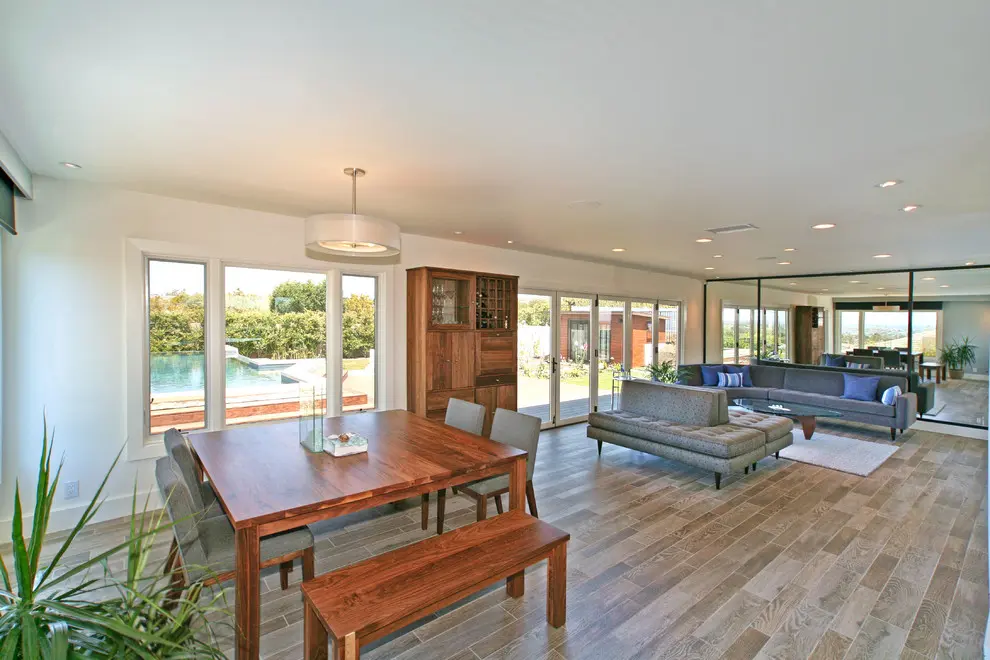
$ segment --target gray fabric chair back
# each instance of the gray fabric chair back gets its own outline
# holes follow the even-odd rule
[[[873,356],[873,349],[869,349],[853,348],[853,355],[862,356]]]
[[[452,398],[448,402],[445,420],[446,424],[457,428],[466,432],[481,435],[483,430],[486,410],[484,406],[459,399]]]
[[[169,457],[162,457],[156,461],[155,467],[156,479],[160,495],[169,518],[174,526],[172,530],[178,542],[183,561],[186,566],[198,566],[206,564],[206,549],[199,534],[198,524],[203,516],[203,510],[196,508],[188,488],[175,462]]]
[[[507,444],[527,452],[527,479],[532,480],[535,469],[535,464],[541,424],[541,420],[536,417],[505,409],[498,408],[495,413],[490,436],[491,440]]]
[[[173,428],[165,432],[164,441],[168,457],[172,459],[177,467],[186,485],[193,503],[196,509],[202,511],[206,509],[208,503],[203,499],[202,487],[196,466],[195,460],[184,436],[177,430]]]
[[[878,350],[878,355],[883,361],[883,368],[890,369],[900,369],[901,357],[899,351],[893,350]]]

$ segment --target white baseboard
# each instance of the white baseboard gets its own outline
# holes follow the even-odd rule
[[[105,499],[92,522],[101,522],[129,516],[132,510],[132,495],[128,494]],[[48,533],[52,533],[72,529],[78,521],[90,502],[86,501],[77,505],[52,511],[49,521]],[[150,491],[137,493],[137,506],[139,510],[143,509],[146,497],[148,499],[148,510],[160,509],[162,505],[160,496],[156,488]],[[12,527],[12,519],[0,520],[0,539],[6,540],[10,538]],[[25,515],[24,524],[26,531],[30,529],[33,519],[33,512],[29,515]]]

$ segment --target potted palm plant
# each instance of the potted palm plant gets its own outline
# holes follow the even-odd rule
[[[940,361],[947,366],[947,374],[950,379],[963,379],[966,367],[974,365],[976,360],[975,347],[968,336],[958,340],[954,340],[942,347],[940,354]]]
[[[135,487],[128,540],[81,562],[68,559],[73,541],[99,511],[103,489],[121,454],[117,456],[79,520],[47,561],[43,562],[45,539],[62,465],[52,471],[52,448],[46,423],[38,472],[35,509],[27,539],[19,483],[15,488],[10,571],[0,554],[0,658],[62,660],[73,658],[223,658],[207,618],[217,607],[221,594],[201,600],[202,582],[191,584],[176,598],[167,575],[151,559],[154,540],[158,533],[173,533],[160,512],[149,512],[147,499],[139,512]],[[125,570],[110,570],[110,561],[122,557]]]

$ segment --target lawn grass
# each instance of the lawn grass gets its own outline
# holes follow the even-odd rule
[[[345,369],[350,370],[362,370],[370,364],[370,358],[356,358],[346,359],[346,358],[342,360],[344,370]]]

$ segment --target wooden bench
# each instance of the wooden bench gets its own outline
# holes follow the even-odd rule
[[[366,560],[303,583],[304,610],[304,657],[308,660],[328,659],[328,637],[334,642],[334,660],[358,660],[361,646],[401,628],[502,579],[510,596],[519,598],[524,592],[524,569],[548,558],[547,622],[554,627],[564,626],[566,613],[566,551],[569,534],[516,509],[504,514]]]

